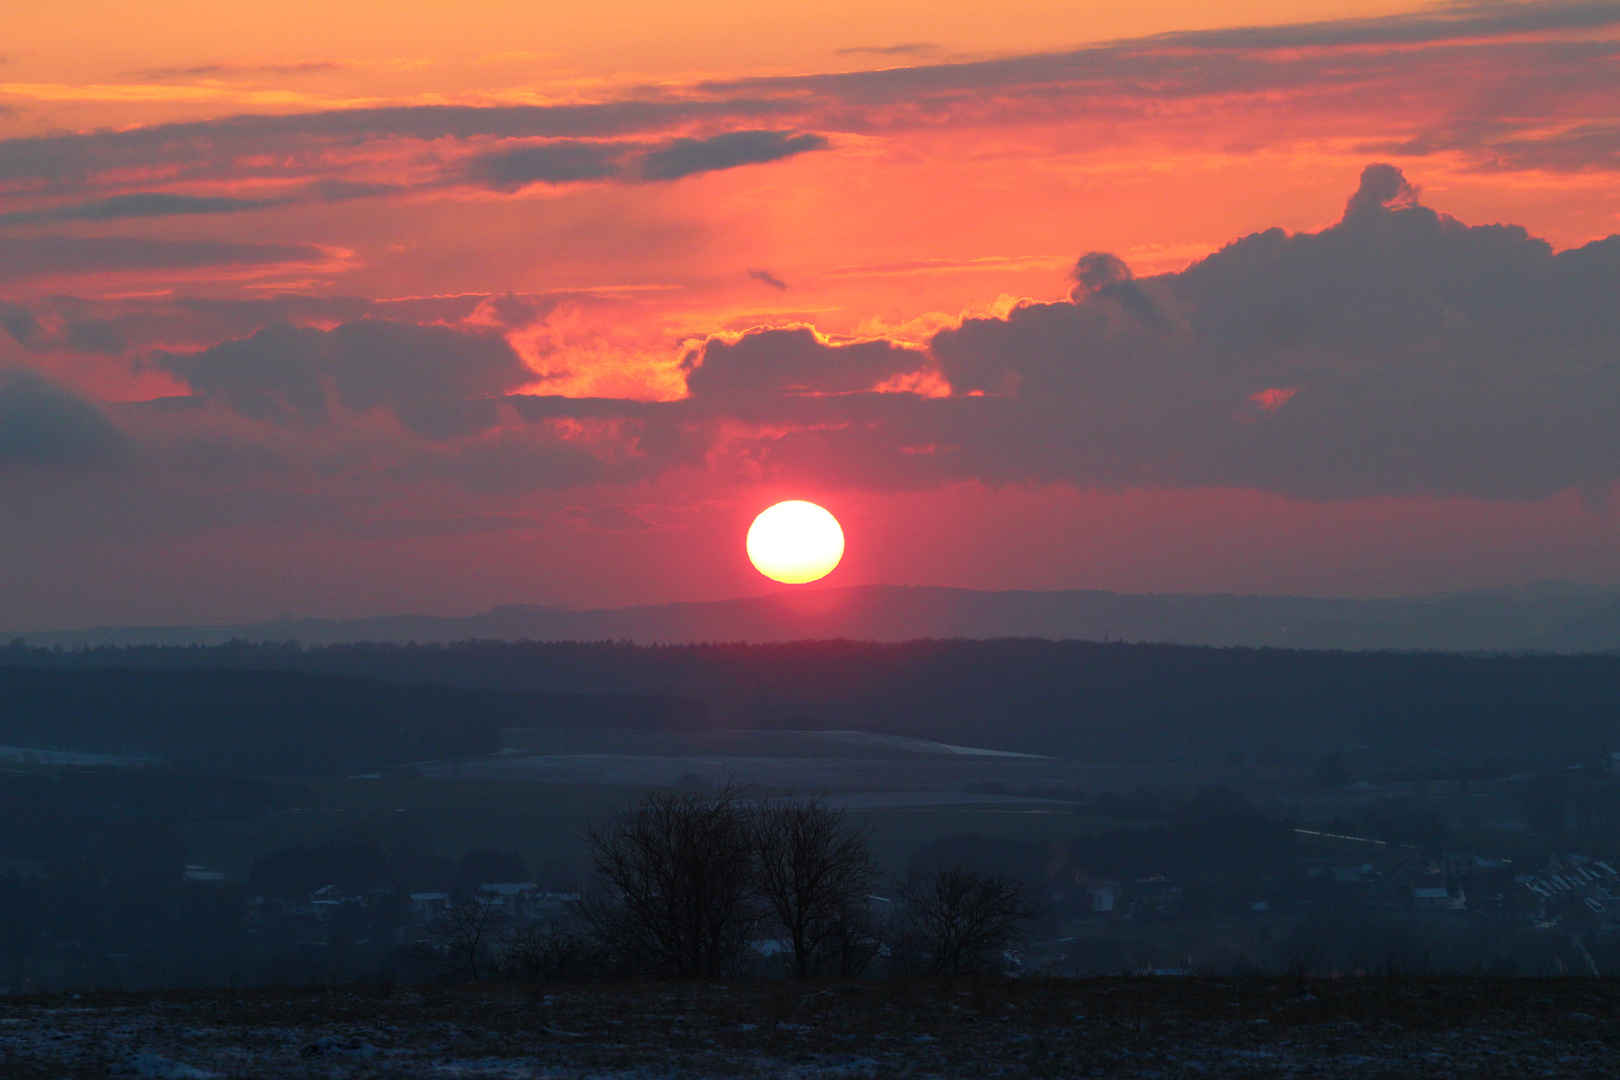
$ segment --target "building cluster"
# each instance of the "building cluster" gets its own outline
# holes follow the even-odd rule
[[[1597,859],[1577,852],[1553,856],[1545,869],[1537,873],[1516,875],[1515,881],[1535,897],[1533,914],[1540,925],[1560,925],[1567,929],[1606,932],[1620,931],[1620,873],[1611,862]]]
[[[580,898],[578,893],[561,893],[543,889],[534,882],[514,883],[482,883],[470,899],[487,906],[509,918],[527,920],[554,918],[563,912],[569,903]],[[409,893],[409,923],[421,926],[430,925],[456,903],[451,894],[444,892]]]
[[[439,920],[460,904],[476,903],[501,916],[504,922],[521,924],[557,918],[579,894],[550,891],[532,882],[495,882],[480,884],[470,895],[459,898],[449,892],[436,891],[403,893],[381,882],[362,892],[329,884],[302,898],[247,898],[249,928],[262,926],[271,920],[301,924],[311,931],[328,930],[345,921],[385,922],[397,944],[422,940]]]
[[[1364,856],[1310,859],[1287,867],[1264,867],[1169,877],[1109,880],[1087,878],[1053,884],[1043,896],[1049,910],[1060,911],[1079,923],[1102,919],[1138,921],[1198,916],[1370,909],[1391,912],[1466,912],[1507,917],[1535,924],[1568,926],[1572,921],[1592,923],[1591,929],[1620,932],[1620,874],[1610,862],[1579,852],[1553,853],[1539,869],[1530,870],[1509,860],[1456,851],[1428,856],[1412,848],[1385,847]]]

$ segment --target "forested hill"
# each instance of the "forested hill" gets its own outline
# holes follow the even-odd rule
[[[0,744],[157,757],[176,764],[213,771],[297,776],[363,772],[410,762],[489,753],[498,748],[500,728],[509,726],[658,725],[691,721],[702,709],[694,703],[630,695],[590,696],[413,684],[319,672],[248,670],[131,670],[129,666],[66,670],[14,665],[0,666]]]
[[[67,667],[266,668],[491,689],[672,695],[701,701],[703,708],[581,716],[575,726],[856,729],[1089,760],[1219,760],[1264,754],[1306,764],[1325,751],[1359,744],[1404,753],[1438,753],[1465,762],[1493,756],[1514,768],[1567,764],[1620,739],[1620,657],[1346,652],[1010,640],[887,643],[835,641],[763,645],[637,646],[625,643],[471,643],[421,646],[357,645],[308,649],[286,646],[155,647],[58,652],[15,646],[5,653],[11,662]]]

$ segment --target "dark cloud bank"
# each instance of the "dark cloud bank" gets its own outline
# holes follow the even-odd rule
[[[466,167],[464,177],[476,184],[510,192],[534,184],[551,184],[614,179],[635,182],[671,181],[700,174],[786,159],[805,152],[826,149],[830,143],[823,136],[771,130],[740,130],[706,138],[679,138],[657,145],[620,141],[561,140],[476,155]]]
[[[925,349],[887,340],[831,341],[802,326],[711,338],[684,359],[690,397],[674,403],[562,398],[523,393],[536,380],[497,329],[415,323],[362,305],[310,301],[316,310],[359,315],[328,330],[299,326],[292,301],[256,306],[269,326],[200,351],[148,357],[190,387],[193,397],[121,408],[119,414],[146,431],[181,413],[234,417],[240,431],[273,430],[321,440],[371,414],[389,414],[416,444],[402,464],[397,440],[378,445],[373,476],[439,479],[487,491],[644,479],[674,467],[726,467],[729,456],[745,457],[758,475],[828,485],[910,489],[969,479],[995,484],[1062,482],[1103,488],[1233,486],[1319,500],[1398,494],[1528,501],[1573,488],[1599,497],[1620,474],[1620,237],[1558,253],[1517,226],[1468,226],[1426,207],[1396,168],[1368,166],[1339,223],[1318,233],[1289,235],[1276,229],[1245,237],[1181,272],[1136,280],[1121,260],[1099,252],[1078,259],[1068,299],[1020,306],[1003,318],[971,318],[934,336]],[[15,304],[0,321],[23,343],[66,340],[71,322],[50,329]],[[909,374],[949,384],[949,396],[873,392],[872,387]],[[571,441],[556,434],[558,424],[592,425],[592,439]],[[493,306],[519,320],[534,315],[515,301]],[[16,414],[0,414],[0,441],[17,422]],[[58,411],[65,431],[80,422]]]
[[[1423,206],[1398,169],[1378,164],[1367,169],[1340,222],[1320,233],[1289,236],[1278,228],[1246,237],[1182,272],[1135,281],[1119,259],[1098,253],[1079,259],[1069,302],[1025,304],[1003,318],[972,318],[933,337],[927,357],[880,342],[824,344],[802,330],[762,330],[737,341],[712,341],[690,362],[694,401],[771,394],[776,413],[805,422],[806,430],[772,440],[762,452],[786,471],[815,471],[881,486],[973,478],[995,482],[1064,481],[1107,487],[1233,485],[1316,499],[1415,494],[1522,500],[1572,488],[1600,490],[1620,475],[1620,237],[1557,254],[1517,226],[1468,226]],[[934,363],[954,391],[948,399],[842,393],[920,363]]]
[[[159,354],[153,362],[183,379],[201,398],[217,398],[245,417],[310,426],[329,419],[329,406],[356,412],[387,408],[423,434],[449,434],[455,431],[454,411],[466,401],[509,393],[532,381],[533,374],[498,332],[471,333],[444,327],[375,319],[343,324],[329,331],[277,322],[240,341],[229,341],[192,355]]]
[[[27,370],[0,371],[0,466],[79,467],[115,462],[125,449],[126,438],[101,409]]]
[[[700,138],[684,137],[655,140],[563,137],[513,143],[528,136],[533,125],[517,124],[489,135],[478,131],[466,138],[501,138],[507,145],[452,159],[436,176],[406,185],[343,179],[340,167],[319,159],[318,148],[329,142],[316,114],[309,116],[312,131],[268,134],[269,146],[281,141],[288,160],[267,169],[258,151],[238,137],[213,131],[206,125],[177,125],[152,141],[129,132],[0,140],[0,191],[11,181],[23,191],[38,190],[57,195],[119,186],[119,177],[102,175],[123,165],[171,163],[189,180],[226,182],[246,176],[285,181],[294,186],[294,194],[256,199],[150,191],[127,192],[85,202],[69,202],[0,214],[0,226],[249,212],[308,201],[336,202],[463,186],[513,192],[532,186],[591,182],[656,183],[786,159],[831,146],[823,135],[782,130],[744,129]],[[373,135],[379,139],[401,139],[398,131]]]

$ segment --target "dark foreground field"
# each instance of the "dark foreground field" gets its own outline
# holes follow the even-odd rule
[[[804,988],[765,984],[557,988],[541,993],[514,988],[214,992],[0,998],[0,1075],[7,1077],[455,1077],[459,1078],[716,1077],[1450,1077],[1613,1076],[1620,1035],[1620,985],[1602,980],[1227,980],[1146,978],[1129,980],[1027,981],[956,985],[882,983]]]

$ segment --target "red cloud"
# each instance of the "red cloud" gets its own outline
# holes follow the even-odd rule
[[[1285,404],[1297,394],[1297,388],[1278,388],[1274,387],[1261,390],[1251,395],[1249,400],[1265,411],[1274,412]]]

